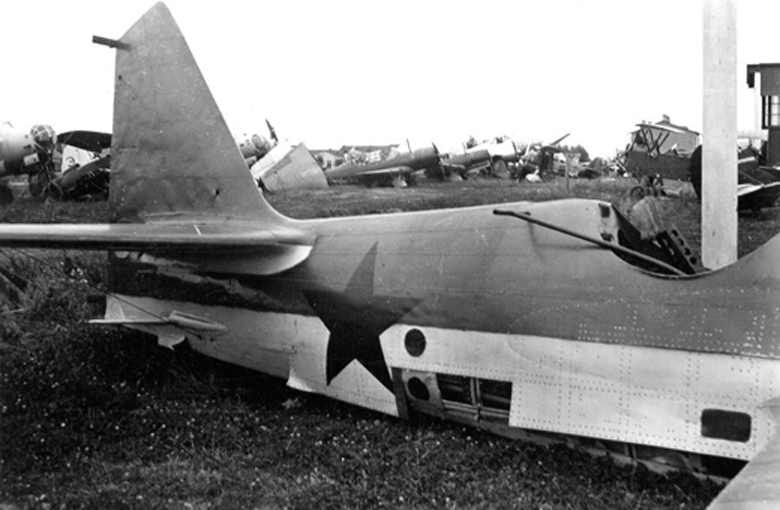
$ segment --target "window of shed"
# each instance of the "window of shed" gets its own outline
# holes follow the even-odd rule
[[[762,127],[766,129],[772,127],[780,127],[780,96],[762,96]]]

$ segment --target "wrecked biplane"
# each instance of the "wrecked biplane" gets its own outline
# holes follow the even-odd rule
[[[699,143],[699,133],[691,130],[686,127],[673,124],[668,116],[664,115],[662,120],[657,122],[644,122],[637,124],[637,130],[631,133],[631,141],[620,157],[620,162],[628,172],[640,178],[649,175],[658,175],[665,179],[686,180],[688,168],[692,152]]]
[[[0,225],[0,246],[109,250],[113,281],[102,323],[150,332],[166,347],[187,341],[198,352],[286,379],[287,385],[404,418],[414,411],[467,423],[513,437],[532,429],[584,438],[593,445],[646,461],[707,473],[713,457],[750,461],[715,503],[780,502],[780,296],[779,237],[726,269],[694,273],[665,255],[649,256],[632,245],[632,227],[610,203],[580,199],[368,216],[296,221],[274,212],[257,189],[179,29],[164,4],[156,4],[117,42],[114,130],[110,205],[115,223],[94,225]]]

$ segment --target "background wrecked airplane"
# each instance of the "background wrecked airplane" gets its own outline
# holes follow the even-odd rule
[[[320,189],[328,187],[328,183],[322,168],[309,151],[304,143],[294,145],[282,142],[276,145],[258,161],[251,166],[250,172],[260,187],[269,192],[276,192],[297,189]]]
[[[628,172],[635,176],[658,175],[665,179],[687,180],[691,155],[699,143],[699,133],[684,126],[673,124],[668,116],[664,115],[662,120],[657,122],[643,122],[636,125],[637,129],[631,133],[630,143],[620,157],[620,162]]]
[[[270,139],[255,133],[251,137],[245,136],[238,144],[241,152],[252,175],[259,187],[266,191],[273,192],[285,191],[293,189],[313,189],[326,188],[328,184],[323,172],[319,164],[308,150],[304,143],[292,144],[286,141],[280,141],[273,127],[266,118],[266,124],[270,135]]]
[[[110,175],[110,166],[111,158],[110,153],[112,137],[110,133],[78,130],[62,133],[57,137],[57,151],[63,161],[61,173],[55,174],[44,190],[44,195],[48,198],[59,199],[78,199],[87,198],[104,199],[108,198]],[[66,167],[68,159],[62,157],[69,147],[88,152],[90,160],[84,164],[75,162]]]
[[[9,178],[22,175],[28,175],[28,188],[31,195],[35,197],[40,197],[55,171],[53,157],[56,140],[55,132],[50,126],[42,124],[36,125],[29,128],[17,128],[7,121],[0,125],[0,179],[4,180],[0,186],[0,204],[8,204],[14,201],[14,195],[9,186]]]
[[[347,163],[325,171],[325,175],[330,182],[350,182],[371,185],[390,185],[396,187],[404,187],[414,183],[414,173],[420,171],[428,171],[439,168],[440,162],[438,150],[435,145],[433,145],[406,152],[396,152],[386,159],[362,164]]]
[[[775,207],[780,196],[780,169],[760,164],[760,155],[756,150],[748,148],[739,152],[737,172],[738,176],[737,205],[739,210],[747,210],[758,211],[765,208]],[[697,146],[690,159],[688,174],[697,197],[701,198],[701,188],[702,172],[707,171],[702,166],[702,146]]]

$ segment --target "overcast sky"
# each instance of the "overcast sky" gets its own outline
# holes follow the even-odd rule
[[[266,135],[264,119],[268,117],[280,136],[316,149],[352,144],[399,143],[409,138],[414,146],[433,141],[445,149],[456,147],[472,135],[478,139],[507,134],[519,142],[552,140],[571,131],[567,144],[583,144],[592,155],[612,156],[615,149],[624,147],[635,123],[670,115],[672,122],[702,131],[702,3],[694,0],[648,0],[440,1],[411,0],[375,1],[314,0],[198,2],[171,0],[167,1],[234,135],[256,132]],[[0,84],[0,119],[21,126],[47,122],[59,132],[75,129],[110,131],[112,125],[114,50],[90,43],[93,35],[117,39],[154,3],[147,0],[40,0],[29,2],[10,0],[3,7],[0,47],[4,48]],[[778,0],[738,0],[738,54],[739,128],[753,129],[754,95],[746,86],[746,64],[780,62],[780,45],[775,41],[780,14]]]

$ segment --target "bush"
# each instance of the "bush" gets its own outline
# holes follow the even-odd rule
[[[65,452],[91,439],[89,433],[97,417],[117,411],[125,412],[137,405],[137,394],[145,375],[156,371],[153,366],[160,358],[160,351],[149,338],[132,332],[93,326],[86,323],[92,314],[87,301],[88,294],[103,290],[100,273],[87,267],[100,267],[89,254],[75,259],[63,253],[43,258],[12,260],[12,271],[27,282],[21,310],[5,312],[0,328],[2,355],[0,359],[0,404],[2,437],[15,439],[1,442],[0,456],[6,469],[11,462],[21,472],[45,463],[49,468],[66,457]]]

